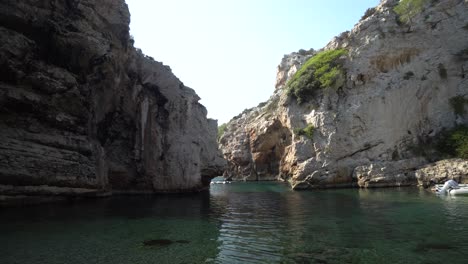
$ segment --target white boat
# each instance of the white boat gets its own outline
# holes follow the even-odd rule
[[[444,184],[439,184],[435,186],[435,192],[439,195],[454,195],[459,196],[461,195],[468,196],[468,184],[458,184],[455,186],[452,185],[447,182]]]
[[[211,184],[229,184],[232,182],[230,181],[212,181]]]

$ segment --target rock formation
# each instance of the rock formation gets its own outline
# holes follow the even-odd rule
[[[419,185],[426,187],[431,185],[431,181],[435,183],[441,184],[450,179],[452,179],[460,183],[468,183],[468,160],[458,159],[446,159],[448,160],[443,160],[424,166],[416,171],[415,174],[418,181]]]
[[[395,0],[384,0],[369,15],[357,23],[353,29],[333,39],[322,51],[345,49],[347,55],[341,57],[345,78],[340,81],[338,87],[315,90],[314,97],[302,104],[288,94],[288,82],[308,57],[316,54],[300,56],[296,53],[286,56],[278,68],[277,83],[274,95],[265,103],[248,110],[231,120],[219,142],[225,157],[229,163],[225,175],[241,180],[256,180],[271,179],[288,180],[295,189],[357,186],[366,187],[417,185],[416,170],[437,158],[419,154],[414,150],[430,142],[443,132],[458,125],[468,124],[468,116],[461,105],[462,111],[454,111],[453,98],[468,99],[468,55],[468,2],[462,0],[426,1],[421,11],[403,23],[393,9],[399,2]],[[314,135],[307,136],[302,132],[308,126]]]
[[[170,68],[142,54],[140,50],[135,49],[129,33],[130,14],[124,0],[73,0],[61,1],[5,0],[0,2],[0,194],[101,194],[105,192],[171,192],[200,190],[207,187],[211,178],[221,174],[225,162],[217,149],[216,138],[217,121],[206,119],[207,111],[199,102],[200,98],[173,75]]]

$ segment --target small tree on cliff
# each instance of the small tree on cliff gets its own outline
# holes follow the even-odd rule
[[[218,133],[217,138],[218,142],[219,140],[222,136],[226,130],[227,126],[227,124],[225,123],[221,124],[223,125],[218,126]]]
[[[413,18],[420,13],[421,13],[425,5],[428,1],[429,0],[401,0],[394,8],[395,13],[398,15],[398,20],[402,23],[406,24],[409,26],[408,31],[409,32],[413,23]]]

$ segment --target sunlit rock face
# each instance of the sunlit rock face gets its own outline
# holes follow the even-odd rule
[[[129,35],[130,14],[124,0],[109,0],[61,1],[5,0],[0,3],[0,189],[3,194],[33,193],[48,194],[100,193],[108,191],[166,192],[199,190],[205,188],[212,177],[221,174],[225,162],[218,151],[216,142],[217,122],[206,118],[207,110],[198,102],[200,98],[173,75],[169,67],[146,56],[133,47],[133,41]]]
[[[315,54],[315,51],[312,49],[308,51],[302,50],[298,52],[294,52],[290,54],[285,55],[280,63],[277,68],[277,74],[275,88],[277,89],[281,89],[285,86],[287,81],[291,78],[304,63]]]
[[[416,170],[432,161],[432,157],[422,156],[414,150],[430,142],[442,132],[459,124],[468,124],[467,113],[456,113],[451,102],[453,98],[463,96],[468,99],[468,61],[466,56],[468,33],[468,2],[459,0],[437,1],[428,1],[421,12],[413,17],[409,24],[401,23],[393,10],[398,1],[383,0],[373,14],[357,23],[352,30],[334,38],[323,50],[346,49],[347,53],[343,65],[345,80],[342,87],[317,90],[311,100],[299,105],[296,100],[287,95],[288,81],[311,55],[299,56],[296,52],[284,57],[278,69],[275,93],[267,102],[246,111],[231,120],[219,142],[229,166],[225,174],[239,179],[256,180],[261,178],[253,175],[267,175],[268,179],[286,180],[296,189],[332,187],[379,187],[417,185]],[[257,145],[276,146],[274,161],[257,157],[270,156],[274,148],[258,151],[253,142]],[[311,125],[315,128],[311,138],[294,132]],[[261,173],[256,169],[274,166],[278,168]]]
[[[416,171],[416,175],[418,182],[418,184],[425,187],[435,183],[442,184],[446,181],[452,179],[459,183],[468,184],[468,160],[460,159],[446,159],[424,166]]]

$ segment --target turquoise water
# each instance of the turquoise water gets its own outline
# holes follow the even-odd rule
[[[428,192],[414,188],[365,190],[349,189],[296,192],[279,183],[233,183],[213,185],[210,192],[188,195],[146,196],[127,196],[98,200],[88,200],[56,204],[48,204],[19,208],[0,208],[0,264],[19,263],[190,263],[468,263],[468,197],[458,198],[439,198]]]

